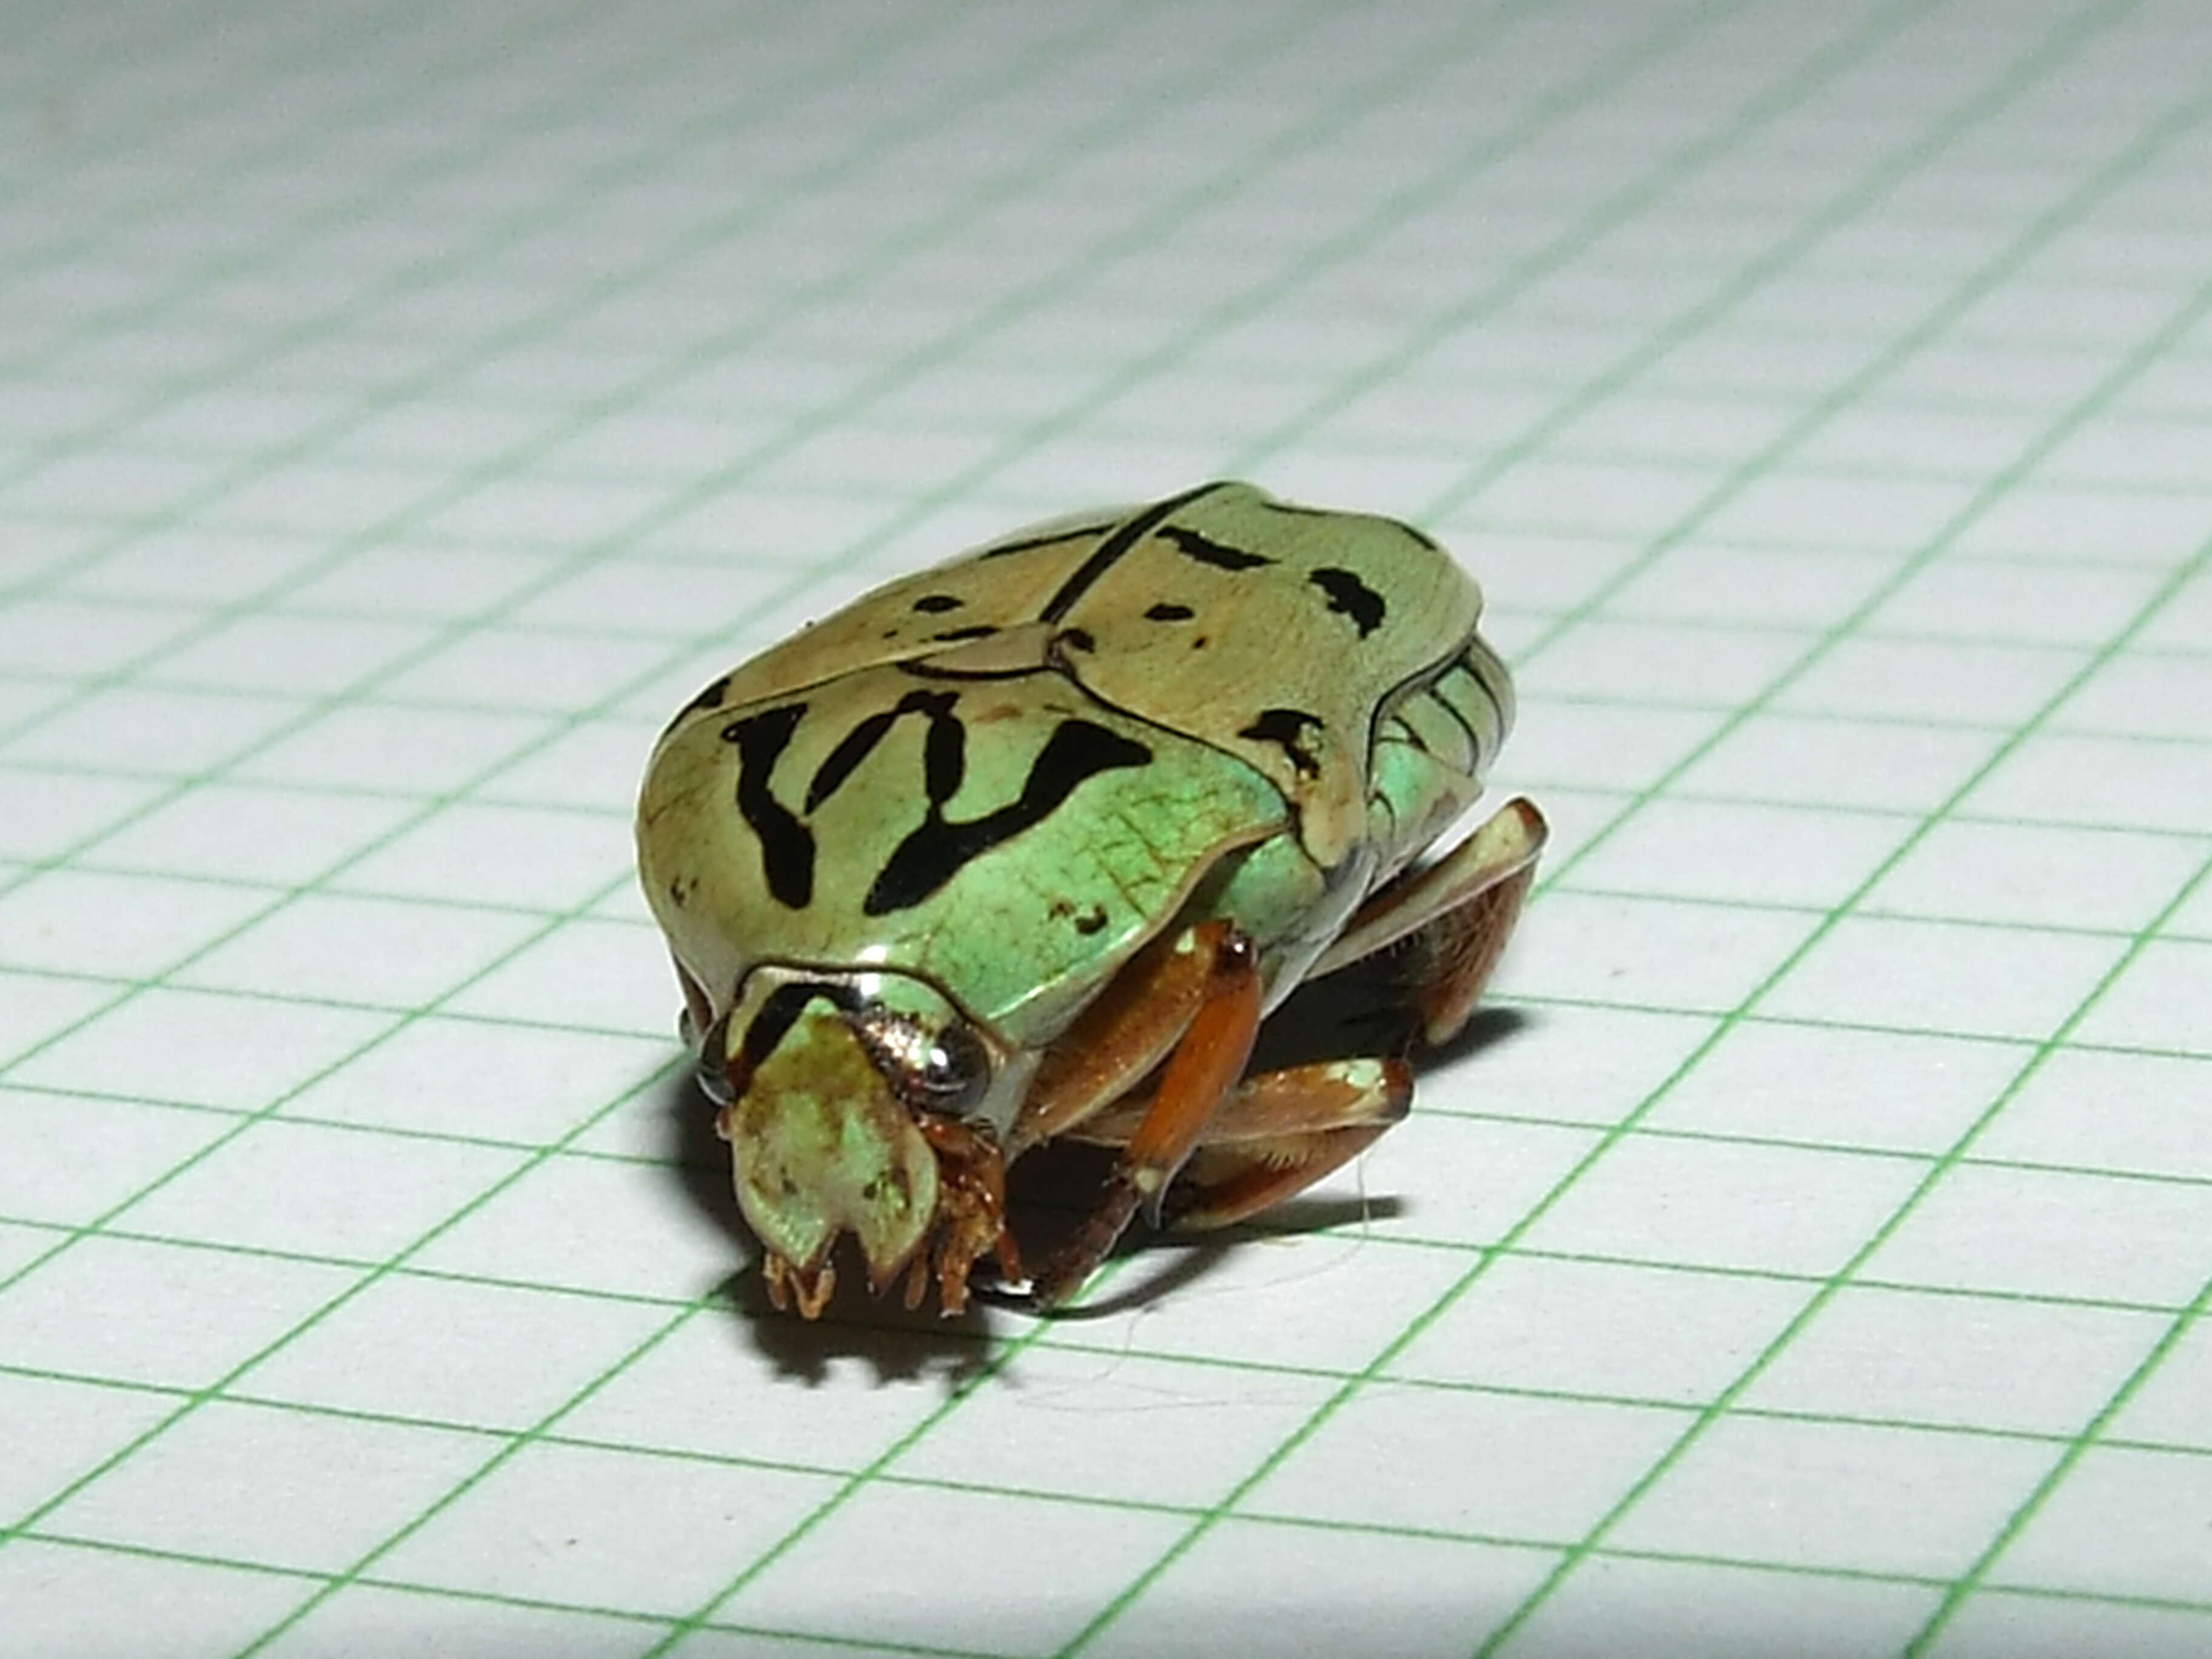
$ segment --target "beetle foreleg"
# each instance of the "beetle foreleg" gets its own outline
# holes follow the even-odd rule
[[[1032,1299],[1042,1308],[1059,1304],[1080,1288],[1113,1246],[1140,1206],[1152,1206],[1155,1214],[1170,1183],[1201,1138],[1219,1104],[1243,1073],[1258,1030],[1263,1002],[1257,951],[1246,936],[1210,922],[1190,936],[1208,941],[1196,948],[1210,957],[1203,999],[1173,1048],[1158,1089],[1125,1142],[1101,1200],[1070,1240],[1050,1258],[1032,1282]]]
[[[944,1315],[952,1317],[965,1310],[969,1280],[975,1262],[986,1255],[995,1255],[1002,1277],[1018,1279],[1023,1267],[1012,1232],[1006,1226],[1004,1164],[994,1145],[966,1127],[949,1119],[924,1117],[916,1123],[939,1157],[940,1183],[935,1243],[915,1256],[905,1290],[908,1308],[917,1306],[933,1257]]]

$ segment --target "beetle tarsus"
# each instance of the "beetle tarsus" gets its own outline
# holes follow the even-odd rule
[[[1144,1194],[1123,1168],[1118,1167],[1106,1194],[1073,1236],[1042,1265],[1030,1283],[1030,1304],[1037,1311],[1049,1311],[1066,1304],[1080,1290],[1118,1240],[1144,1200]]]

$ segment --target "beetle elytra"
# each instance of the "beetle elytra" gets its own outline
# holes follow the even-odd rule
[[[637,838],[645,894],[672,948],[700,1069],[775,1302],[817,1316],[835,1287],[836,1240],[852,1232],[872,1286],[960,1310],[979,1261],[1048,1307],[1075,1293],[1139,1209],[1189,1228],[1249,1217],[1341,1165],[1404,1115],[1412,1089],[1403,1057],[1382,1054],[1246,1074],[1260,1022],[1297,985],[1394,946],[1409,951],[1413,1012],[1431,1044],[1462,1028],[1516,921],[1547,831],[1534,806],[1516,799],[1438,858],[1418,860],[1474,800],[1512,720],[1510,678],[1478,635],[1479,589],[1428,537],[1394,520],[1286,504],[1245,484],[1214,483],[1155,503],[1068,515],[882,586],[717,679],[679,714],[654,749],[641,799]],[[1063,1139],[1114,1148],[1112,1172],[1072,1238],[1029,1272],[1006,1218],[1005,1169],[1037,1146]]]

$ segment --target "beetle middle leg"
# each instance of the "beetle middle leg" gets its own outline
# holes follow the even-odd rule
[[[1104,1194],[1070,1239],[1048,1259],[1032,1280],[1032,1299],[1042,1307],[1057,1305],[1080,1287],[1111,1249],[1140,1206],[1158,1204],[1243,1072],[1260,1025],[1263,988],[1255,950],[1248,937],[1217,920],[1191,929],[1152,962],[1140,963],[1131,988],[1100,1011],[1062,1051],[1074,1057],[1041,1077],[1012,1137],[1017,1148],[1080,1123],[1150,1068],[1161,1046],[1172,1046],[1158,1082],[1126,1133]]]
[[[1364,1151],[1407,1114],[1413,1091],[1412,1073],[1404,1060],[1394,1057],[1346,1059],[1292,1066],[1249,1077],[1218,1108],[1165,1200],[1163,1219],[1169,1224],[1195,1231],[1225,1226],[1256,1213],[1313,1184]],[[1071,1139],[1103,1146],[1121,1146],[1134,1133],[1150,1102],[1134,1099],[1119,1103],[1070,1132]]]

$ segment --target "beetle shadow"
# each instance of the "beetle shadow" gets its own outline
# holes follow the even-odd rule
[[[764,1251],[737,1206],[731,1185],[729,1152],[714,1129],[716,1109],[686,1068],[671,1079],[664,1103],[675,1170],[687,1196],[729,1239],[732,1258],[743,1261],[719,1289],[716,1303],[732,1316],[735,1331],[785,1376],[812,1386],[823,1383],[838,1359],[859,1358],[883,1385],[937,1380],[955,1389],[982,1373],[990,1358],[988,1313],[975,1304],[961,1316],[944,1318],[931,1305],[908,1311],[895,1297],[874,1298],[862,1273],[844,1271],[822,1317],[811,1322],[773,1306],[759,1267]]]
[[[1364,1057],[1403,1056],[1409,1059],[1418,1076],[1449,1068],[1516,1035],[1532,1023],[1529,1014],[1511,1007],[1478,1007],[1461,1031],[1443,1045],[1424,1045],[1399,957],[1386,951],[1297,988],[1269,1017],[1255,1047],[1251,1070],[1269,1070],[1290,1066]]]

